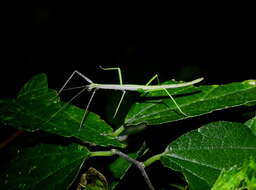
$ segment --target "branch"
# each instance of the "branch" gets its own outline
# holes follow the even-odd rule
[[[152,184],[145,170],[145,166],[147,166],[156,161],[160,159],[161,154],[154,156],[150,158],[143,163],[144,162],[140,162],[130,157],[126,154],[116,149],[112,149],[111,151],[101,151],[91,152],[91,153],[90,157],[101,156],[110,156],[117,155],[121,157],[134,164],[140,171],[144,179],[150,190],[155,190],[155,189]]]
[[[19,130],[17,131],[12,135],[6,139],[2,142],[0,144],[0,149],[5,147],[10,143],[17,137],[23,133],[23,131]]]
[[[136,160],[121,152],[115,149],[112,149],[111,151],[112,153],[117,155],[123,158],[132,163],[139,169],[141,173],[144,178],[144,179],[148,186],[150,190],[155,190],[155,189],[152,184],[144,168],[145,168],[144,164],[143,163]]]

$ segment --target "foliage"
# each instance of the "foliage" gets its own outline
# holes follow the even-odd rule
[[[236,190],[245,189],[252,190],[256,189],[256,164],[255,159],[251,159],[248,161],[247,159],[244,163],[242,167],[234,166],[227,170],[222,170],[222,171],[211,190],[217,190],[221,189],[226,190]]]
[[[174,141],[167,147],[161,159],[164,166],[168,167],[181,172],[184,174],[190,185],[190,189],[200,190],[201,189],[209,189],[214,183],[219,174],[223,168],[229,168],[236,164],[240,165],[242,160],[256,155],[256,139],[251,130],[246,127],[242,124],[233,122],[225,122],[216,122],[208,124],[185,134]]]
[[[230,183],[230,189],[241,181],[245,181],[246,187],[252,187],[255,182],[255,163],[251,161],[245,162],[249,158],[256,159],[256,115],[244,123],[225,121],[217,121],[208,123],[182,135],[174,141],[170,140],[169,145],[165,145],[167,149],[148,158],[147,152],[151,148],[144,145],[131,153],[129,140],[123,142],[122,137],[131,138],[128,131],[132,128],[146,126],[142,130],[152,126],[156,126],[164,123],[168,124],[172,122],[205,115],[215,111],[244,105],[253,107],[256,102],[256,80],[250,80],[222,85],[203,85],[198,87],[192,86],[168,90],[174,97],[177,103],[186,115],[180,113],[172,100],[161,91],[143,92],[139,101],[135,102],[129,111],[122,126],[115,131],[107,122],[103,120],[95,113],[89,112],[81,129],[79,127],[85,111],[77,106],[61,101],[56,91],[48,88],[47,78],[45,74],[40,74],[25,84],[18,94],[17,99],[6,99],[0,100],[0,121],[6,126],[29,132],[37,135],[38,131],[45,132],[49,136],[54,136],[55,142],[39,141],[30,146],[20,145],[16,149],[16,153],[14,157],[2,171],[0,177],[0,189],[66,189],[70,188],[85,189],[108,189],[117,189],[120,182],[124,179],[130,168],[132,163],[119,157],[105,168],[112,174],[112,180],[107,180],[102,172],[95,170],[89,169],[83,175],[79,174],[81,169],[95,157],[114,156],[113,147],[127,152],[130,157],[136,159],[144,159],[143,163],[146,168],[157,160],[165,167],[183,174],[191,190],[220,189],[220,184]],[[57,137],[63,137],[65,142],[59,141]],[[167,81],[168,84],[179,83],[175,81]]]

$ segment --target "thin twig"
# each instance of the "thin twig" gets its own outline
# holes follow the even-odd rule
[[[17,137],[23,133],[23,131],[19,130],[17,131],[12,135],[6,139],[2,142],[0,144],[0,149],[5,147],[9,144]]]
[[[130,157],[124,153],[121,152],[115,149],[113,149],[110,151],[114,153],[113,154],[119,155],[121,157],[132,163],[139,169],[141,173],[144,178],[144,179],[148,186],[150,190],[155,190],[155,189],[152,184],[144,168],[144,164],[143,163],[136,160]]]

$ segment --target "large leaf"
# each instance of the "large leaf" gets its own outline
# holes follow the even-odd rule
[[[79,145],[73,144],[68,146],[64,146],[49,144],[42,144],[36,146],[32,148],[27,148],[23,150],[17,152],[17,158],[11,162],[7,171],[0,175],[0,189],[43,189],[68,189],[78,173],[81,166],[90,153],[86,148]]]
[[[108,146],[110,145],[119,147],[123,146],[117,139],[110,135],[113,131],[113,129],[97,115],[91,112],[89,112],[82,128],[80,130],[79,126],[84,114],[85,110],[79,108],[70,104],[66,104],[60,100],[55,90],[48,89],[48,88],[46,75],[42,74],[36,76],[24,86],[19,93],[17,98],[12,100],[0,100],[0,121],[7,125],[13,126],[17,129],[34,132],[32,131],[43,130],[55,134],[67,137],[75,137],[83,141],[102,146]]]
[[[256,138],[248,127],[240,123],[222,122],[214,122],[192,131],[178,138],[167,147],[161,158],[161,161],[163,165],[174,170],[182,172],[185,176],[190,186],[190,190],[207,190],[212,186],[220,173],[221,170],[225,168],[227,169],[235,165],[240,166],[245,159],[252,157],[256,158]]]
[[[242,82],[238,82],[222,85],[205,85],[198,87],[191,86],[182,88],[172,89],[168,91],[172,94],[177,103],[181,109],[186,115],[182,114],[177,108],[173,101],[168,97],[164,91],[155,92],[157,91],[144,94],[145,101],[135,103],[130,110],[125,120],[125,123],[127,126],[132,125],[136,125],[142,123],[149,125],[154,125],[180,120],[205,114],[212,112],[216,110],[224,109],[236,106],[244,105],[250,103],[256,102],[256,80],[249,80]],[[159,99],[146,98],[148,97],[154,97]]]

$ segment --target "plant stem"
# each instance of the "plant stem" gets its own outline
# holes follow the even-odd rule
[[[111,156],[116,155],[111,151],[97,151],[95,152],[91,152],[90,157],[103,156]]]
[[[120,135],[125,129],[125,128],[122,124],[122,126],[115,130],[112,134],[112,136],[116,137]]]
[[[144,168],[145,168],[144,163],[142,162],[140,162],[130,157],[126,154],[119,151],[115,149],[113,149],[109,151],[101,151],[91,152],[90,157],[103,156],[110,156],[117,155],[121,157],[134,164],[140,171],[142,175],[150,190],[154,190],[154,188]],[[152,163],[158,159],[154,158],[158,155],[156,155],[147,160],[148,163]],[[160,155],[159,158],[160,160]]]
[[[110,150],[115,154],[120,156],[121,157],[134,164],[140,171],[144,179],[150,190],[155,190],[155,189],[152,184],[144,168],[145,168],[144,164],[143,163],[136,160],[128,156],[128,155],[121,152],[115,149]]]
[[[150,165],[156,161],[160,160],[160,159],[163,154],[163,153],[159,154],[158,154],[151,157],[145,161],[143,163],[145,167],[149,166]]]

